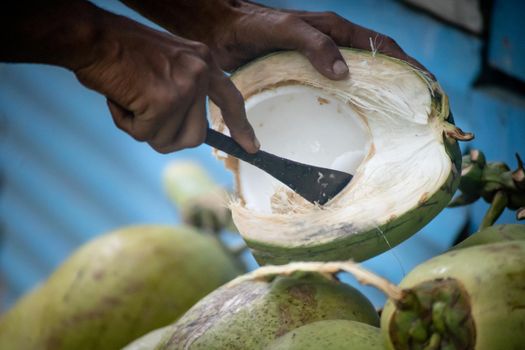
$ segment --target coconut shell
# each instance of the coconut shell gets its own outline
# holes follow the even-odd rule
[[[287,276],[266,275],[248,279],[241,277],[216,290],[198,303],[173,325],[170,333],[156,349],[249,349],[253,350],[264,349],[270,342],[292,330],[315,321],[335,319],[352,320],[378,326],[378,315],[370,301],[353,287],[342,283],[331,276],[322,275],[318,273],[297,271]]]

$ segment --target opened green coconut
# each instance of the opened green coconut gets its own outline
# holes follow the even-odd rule
[[[76,349],[118,349],[145,333],[173,322],[203,296],[241,273],[236,264],[214,237],[200,233],[187,227],[176,227],[148,225],[121,229],[99,237],[83,246],[77,251],[52,274],[46,282],[24,297],[0,318],[0,349]]]
[[[378,54],[342,48],[342,53],[350,69],[349,79],[334,82],[320,75],[303,56],[294,52],[281,52],[257,60],[232,75],[232,80],[245,98],[247,115],[265,151],[300,162],[343,171],[354,174],[353,180],[335,197],[323,206],[311,204],[259,169],[220,152],[216,152],[234,174],[239,199],[230,205],[235,224],[260,263],[280,264],[293,261],[354,259],[360,261],[378,254],[401,242],[420,229],[447,205],[458,185],[461,160],[457,139],[471,139],[452,124],[447,97],[438,84],[422,72],[402,61]],[[214,128],[228,134],[217,107],[212,105],[211,114]]]
[[[455,250],[436,257],[418,266],[405,277],[399,286],[403,288],[401,296],[390,299],[384,308],[381,319],[381,327],[388,341],[388,348],[397,350],[466,349],[480,350],[523,349],[525,342],[525,240],[486,244]]]
[[[277,339],[268,346],[265,350],[382,350],[384,341],[379,328],[364,323],[347,320],[325,320],[311,323],[293,330]]]
[[[378,315],[370,301],[357,290],[346,284],[339,282],[331,272],[319,272],[303,269],[301,265],[280,270],[272,266],[264,267],[234,280],[213,292],[200,301],[164,333],[164,338],[155,349],[182,349],[189,350],[204,349],[208,350],[239,349],[247,349],[254,350],[263,349],[275,339],[294,329],[315,321],[334,319],[354,320],[374,326],[378,326]]]

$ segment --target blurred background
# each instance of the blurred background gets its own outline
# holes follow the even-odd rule
[[[81,86],[70,71],[45,65],[0,64],[0,160],[0,311],[5,310],[24,293],[44,279],[77,247],[95,236],[122,226],[140,223],[177,224],[180,220],[175,208],[168,200],[162,186],[162,172],[168,162],[191,158],[208,170],[220,184],[232,188],[232,177],[212,156],[207,146],[167,155],[158,154],[146,145],[136,142],[114,126],[102,96]],[[521,22],[525,9],[525,1],[495,0],[353,0],[327,1],[274,0],[260,2],[270,6],[316,11],[333,11],[354,22],[391,36],[410,54],[432,71],[448,94],[456,122],[463,130],[474,132],[476,137],[467,147],[483,149],[489,161],[501,160],[515,168],[515,151],[525,155],[525,44]],[[488,205],[480,202],[466,208],[446,209],[423,230],[401,245],[364,264],[396,283],[416,264],[446,250],[462,233],[475,231]],[[114,0],[92,1],[111,11],[128,16],[149,25],[154,25]],[[361,287],[377,306],[383,304],[382,296],[374,290]],[[514,223],[514,212],[507,211],[497,223]],[[248,257],[252,269],[256,264]],[[350,283],[356,283],[347,277],[342,277]]]

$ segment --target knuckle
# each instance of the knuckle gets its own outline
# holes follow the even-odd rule
[[[242,132],[247,135],[251,137],[253,137],[255,135],[254,131],[252,127],[247,120],[242,126],[241,129]]]
[[[230,127],[230,132],[233,134],[231,135],[237,137],[242,136],[248,136],[252,137],[254,134],[253,128],[252,127],[247,120],[241,120],[234,124],[236,125]]]
[[[330,39],[327,35],[321,34],[318,38],[315,43],[315,48],[320,51],[329,50],[334,47],[334,44],[331,38]]]
[[[290,14],[283,14],[276,20],[276,24],[284,27],[287,26],[289,26],[294,24],[297,22],[297,18],[294,15]]]
[[[198,54],[198,55],[206,61],[208,62],[211,58],[211,51],[208,46],[202,43],[196,43],[194,47],[194,49]]]
[[[202,77],[208,74],[209,68],[208,70],[208,66],[204,61],[197,59],[192,62],[191,68],[190,66],[191,72],[195,77]]]

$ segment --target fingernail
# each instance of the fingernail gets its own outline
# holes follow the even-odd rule
[[[342,76],[347,74],[348,72],[348,68],[346,64],[346,63],[341,60],[336,60],[334,63],[332,68],[335,75]]]
[[[254,145],[256,146],[257,150],[259,150],[261,146],[259,141],[256,136],[254,139]]]

